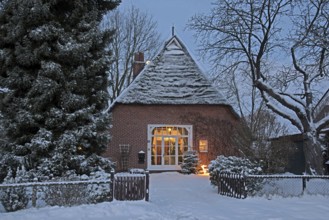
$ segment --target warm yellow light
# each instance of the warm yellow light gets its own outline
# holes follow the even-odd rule
[[[202,152],[208,152],[208,141],[206,140],[199,140],[199,151]]]
[[[208,170],[207,165],[201,165],[202,172],[201,175],[209,176],[209,174]]]

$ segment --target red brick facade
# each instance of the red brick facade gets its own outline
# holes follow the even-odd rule
[[[128,168],[147,168],[147,155],[148,151],[147,147],[148,141],[147,132],[149,124],[184,125],[193,125],[193,149],[198,151],[198,144],[200,139],[204,139],[208,140],[208,152],[199,154],[203,164],[208,164],[210,160],[215,159],[219,154],[230,155],[235,154],[229,140],[233,126],[238,119],[229,106],[221,105],[149,105],[127,104],[116,104],[112,110],[112,127],[110,131],[112,138],[108,148],[104,155],[117,162],[117,170],[122,169],[121,164],[119,144],[130,144],[130,150],[128,164]],[[138,152],[142,151],[146,152],[145,163],[138,163]]]

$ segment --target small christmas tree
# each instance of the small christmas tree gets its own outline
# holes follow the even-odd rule
[[[181,165],[181,172],[185,174],[197,173],[199,165],[199,161],[198,152],[196,151],[188,151],[184,153],[183,157],[183,161]]]

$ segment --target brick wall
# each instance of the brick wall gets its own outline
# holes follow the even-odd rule
[[[221,154],[234,154],[226,140],[231,126],[230,125],[235,123],[237,119],[236,115],[232,113],[229,107],[217,105],[131,105],[127,105],[117,104],[112,110],[112,127],[110,131],[112,138],[108,148],[104,155],[117,162],[117,169],[121,170],[119,144],[129,144],[130,148],[129,163],[128,167],[133,168],[147,168],[147,155],[145,157],[145,164],[138,164],[138,152],[142,150],[147,154],[147,129],[148,124],[190,125],[193,125],[193,148],[197,150],[199,138],[208,139],[209,143],[209,149],[208,153],[201,153],[200,156],[204,163],[208,163],[212,159]],[[220,124],[221,129],[217,129],[207,124],[215,124]],[[209,130],[222,130],[222,134],[215,133]],[[213,136],[222,136],[220,137],[210,137]]]

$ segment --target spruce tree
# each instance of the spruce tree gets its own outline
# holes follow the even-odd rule
[[[109,30],[100,30],[99,25],[102,19],[103,14],[119,5],[119,0],[11,0],[5,0],[0,11],[0,87],[6,93],[2,94],[1,113],[3,117],[4,136],[1,141],[0,156],[0,182],[6,176],[8,169],[15,170],[22,165],[33,174],[47,176],[63,176],[67,170],[74,171],[78,174],[88,173],[99,166],[112,166],[109,162],[98,156],[107,146],[109,139],[109,115],[104,111],[107,107],[108,101],[106,70],[111,62],[110,51],[105,49],[111,39],[113,31]]]
[[[185,174],[192,174],[190,173],[196,174],[200,165],[198,152],[196,151],[188,151],[184,153],[183,157],[183,161],[181,165],[181,172]]]

